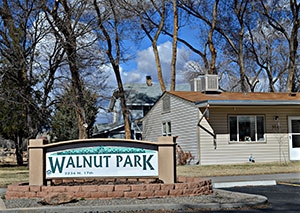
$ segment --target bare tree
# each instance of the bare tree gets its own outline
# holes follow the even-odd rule
[[[298,48],[298,33],[300,26],[300,19],[299,15],[300,5],[297,0],[290,0],[288,4],[286,1],[267,1],[261,0],[260,3],[262,7],[261,14],[267,18],[267,21],[270,26],[282,34],[288,43],[288,47],[289,51],[288,55],[289,61],[287,69],[288,70],[288,74],[286,86],[286,91],[291,92],[295,90],[295,74],[297,69],[296,65],[296,61]],[[290,15],[285,15],[288,13]]]
[[[255,28],[251,27],[251,23],[246,23],[248,34],[247,41],[248,50],[250,54],[248,58],[252,64],[252,69],[258,69],[253,66],[257,65],[259,70],[256,74],[256,79],[262,71],[265,71],[266,78],[268,79],[268,92],[276,92],[281,90],[278,86],[274,86],[283,78],[288,63],[286,55],[288,54],[285,49],[283,44],[282,37],[278,32],[270,27],[268,27],[266,23],[261,21],[255,23]],[[259,81],[257,78],[257,84]],[[266,87],[266,84],[263,85]]]
[[[170,91],[175,91],[176,79],[176,70],[177,52],[178,32],[178,13],[177,4],[177,0],[172,0],[173,12],[173,37],[172,52],[171,69],[171,80]]]
[[[210,10],[212,14],[207,14],[207,10],[202,9],[212,5],[210,1],[195,2],[191,0],[182,1],[181,8],[198,20],[202,21],[205,25],[209,27],[209,32],[207,38],[207,43],[210,51],[211,61],[209,68],[209,73],[216,73],[216,64],[217,54],[215,44],[213,43],[213,39],[218,39],[223,46],[218,45],[218,48],[222,50],[224,56],[230,57],[230,60],[238,65],[239,72],[239,80],[233,88],[240,86],[240,91],[248,92],[248,87],[252,88],[257,83],[250,81],[245,65],[245,30],[247,19],[249,12],[249,0],[245,0],[239,1],[235,0],[229,1],[222,1],[216,0]],[[218,13],[218,10],[223,11],[222,13]],[[214,32],[218,32],[217,36]],[[227,59],[222,58],[223,61]]]
[[[189,49],[201,57],[204,63],[205,73],[212,74],[217,74],[216,64],[217,56],[217,51],[214,42],[214,33],[216,29],[216,25],[218,20],[218,10],[219,0],[215,0],[213,5],[211,1],[206,1],[208,2],[202,1],[198,2],[190,0],[181,0],[179,6],[179,7],[192,16],[201,21],[202,20],[209,28],[204,40],[205,40],[202,52],[199,47],[197,50],[193,47],[186,41],[183,39],[179,39],[182,43],[186,45]],[[207,53],[207,46],[208,46],[210,57],[210,61]],[[200,24],[197,25],[201,27],[205,28]],[[200,36],[196,39],[202,39]]]
[[[41,75],[49,80],[49,84],[44,86],[49,90],[51,89],[51,82],[52,76],[47,73],[39,73],[39,75],[35,72],[37,48],[38,44],[45,35],[45,31],[38,29],[38,23],[44,21],[40,15],[41,5],[39,1],[11,1],[5,0],[0,2],[0,53],[1,63],[0,74],[2,81],[0,85],[1,119],[0,131],[7,137],[15,141],[17,162],[19,165],[23,164],[23,159],[22,155],[25,142],[29,139],[35,137],[39,131],[47,125],[48,118],[49,114],[48,101],[49,96],[38,89],[38,85],[42,84]]]
[[[228,13],[222,13],[220,19],[225,20],[221,26],[216,27],[216,29],[225,39],[229,45],[230,49],[236,56],[236,61],[234,61],[238,64],[239,70],[239,74],[240,78],[239,81],[240,89],[243,93],[248,91],[247,84],[247,75],[244,58],[245,56],[244,46],[245,28],[245,20],[247,12],[247,9],[249,2],[248,0],[236,1],[238,0],[234,0],[229,4],[229,8],[227,8],[227,4],[223,4],[226,8],[221,9],[229,9]]]
[[[143,1],[132,2],[124,0],[120,0],[126,11],[130,12],[133,16],[139,18],[139,23],[144,34],[151,42],[152,48],[154,54],[158,78],[161,88],[162,92],[166,91],[166,83],[161,64],[161,59],[159,53],[158,46],[158,42],[160,38],[162,33],[169,36],[172,40],[172,54],[170,66],[171,70],[170,77],[170,90],[175,90],[176,84],[176,73],[177,51],[177,47],[178,41],[185,42],[185,41],[178,37],[179,26],[178,23],[179,19],[178,12],[178,1],[173,0],[171,1],[151,1],[147,2]],[[192,48],[192,45],[185,43],[188,45]],[[172,19],[168,20],[169,16]],[[172,15],[170,15],[172,9]]]
[[[82,80],[80,74],[78,50],[77,37],[81,36],[89,31],[89,27],[84,27],[80,24],[80,20],[82,17],[88,4],[84,1],[76,2],[69,2],[66,0],[56,0],[52,7],[47,5],[46,1],[43,8],[46,14],[53,31],[58,38],[62,45],[66,53],[69,67],[71,74],[72,80],[71,85],[73,92],[73,98],[77,116],[79,133],[79,138],[82,139],[87,138],[88,136],[86,125],[86,113],[84,109],[85,101],[83,94],[83,85]]]
[[[122,18],[124,18],[118,10],[117,11],[118,7],[113,0],[109,0],[101,2],[96,0],[94,0],[93,5],[96,12],[98,24],[102,35],[103,35],[103,39],[106,44],[106,54],[113,69],[117,81],[118,87],[118,91],[116,95],[120,98],[123,117],[124,121],[125,136],[126,140],[131,138],[131,131],[129,117],[130,113],[126,105],[125,93],[124,90],[120,72],[121,48],[120,40],[121,40],[119,32]]]
[[[209,74],[217,74],[216,65],[217,53],[216,49],[214,45],[213,38],[213,33],[214,33],[217,21],[218,8],[219,0],[216,0],[214,3],[212,15],[211,27],[208,35],[208,39],[207,44],[208,44],[211,55],[211,59],[210,68]]]
[[[152,44],[152,48],[154,53],[157,71],[158,77],[162,92],[166,91],[165,83],[163,77],[162,71],[161,62],[158,50],[157,43],[164,26],[166,18],[166,2],[167,1],[163,0],[161,2],[153,1],[151,1],[151,8],[153,7],[155,12],[153,14],[153,11],[149,9],[149,7],[140,12],[140,23],[141,27],[151,42]],[[157,22],[153,20],[157,15],[159,18],[159,23],[155,25],[152,24]],[[153,35],[152,31],[154,31]]]

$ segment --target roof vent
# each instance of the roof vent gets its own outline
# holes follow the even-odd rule
[[[218,92],[219,87],[218,82],[218,76],[216,75],[204,74],[206,75],[199,76],[198,78],[194,78],[191,82],[191,90],[193,91],[208,92]]]

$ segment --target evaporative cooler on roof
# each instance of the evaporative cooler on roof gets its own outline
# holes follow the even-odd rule
[[[217,92],[218,90],[218,76],[216,75],[211,75],[207,74],[205,75],[199,76],[198,78],[194,78],[191,83],[191,89],[192,91],[209,92]]]

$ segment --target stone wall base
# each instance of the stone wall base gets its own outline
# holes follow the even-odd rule
[[[88,185],[84,184],[84,180],[82,180],[82,184],[71,186],[67,185],[45,186],[31,186],[27,184],[13,184],[8,186],[5,198],[8,199],[33,198],[42,198],[62,193],[77,199],[102,199],[125,198],[158,198],[171,197],[188,196],[207,195],[213,193],[211,180],[207,179],[187,177],[178,177],[177,182],[173,184],[153,183],[149,183],[152,181],[146,181],[142,184],[114,184],[92,185]],[[58,182],[64,182],[62,180]],[[142,180],[138,180],[139,183]]]

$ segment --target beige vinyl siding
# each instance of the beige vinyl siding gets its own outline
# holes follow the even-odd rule
[[[279,161],[283,162],[289,160],[288,131],[288,116],[300,116],[299,108],[294,107],[283,107],[269,106],[267,107],[234,107],[210,108],[210,118],[209,123],[217,135],[217,147],[216,149],[212,146],[213,142],[213,137],[212,137],[202,130],[200,130],[201,158],[201,165],[214,164],[219,164],[242,163],[248,162],[250,154],[252,154],[256,162],[266,162]],[[265,115],[265,142],[237,142],[233,143],[229,142],[228,117],[230,115]],[[274,120],[275,115],[279,117],[279,121]]]
[[[193,104],[171,95],[170,104],[171,102],[171,107],[170,112],[164,113],[163,114],[162,109],[163,97],[158,101],[145,118],[143,122],[143,139],[151,141],[157,141],[158,137],[162,135],[162,122],[171,121],[172,131],[172,136],[178,136],[177,140],[177,144],[179,144],[185,152],[190,151],[195,158],[194,162],[198,162],[197,156],[197,152],[198,148],[197,143],[198,136],[197,132],[198,114],[198,108]]]
[[[200,149],[199,147],[200,155],[199,165],[203,165],[207,164],[206,161],[207,160],[203,157],[208,155],[205,153],[209,153],[213,150],[215,150],[214,137],[202,128],[203,127],[210,132],[210,133],[215,134],[215,132],[212,127],[206,119],[205,118],[201,120],[200,125],[201,127],[198,127],[199,134],[198,138],[199,136]],[[204,111],[203,109],[202,112]],[[210,116],[210,118],[209,121],[211,118]],[[211,115],[211,112],[210,113]]]
[[[284,162],[289,161],[288,121],[288,116],[300,116],[300,112],[299,107],[283,106],[247,106],[239,106],[235,107],[231,106],[221,107],[210,106],[210,120],[203,119],[200,124],[208,130],[216,135],[216,148],[214,142],[214,138],[208,133],[201,128],[197,126],[199,119],[206,108],[202,108],[200,112],[194,104],[172,95],[170,101],[171,105],[170,112],[162,113],[162,96],[160,99],[146,116],[143,123],[143,136],[145,140],[157,141],[158,137],[162,135],[162,122],[166,122],[171,121],[172,129],[172,136],[178,136],[177,142],[183,149],[186,152],[190,151],[196,159],[192,163],[199,161],[201,165],[218,164],[223,164],[244,163],[249,161],[249,156],[252,154],[256,162]],[[229,142],[228,116],[236,116],[238,115],[260,115],[264,116],[265,138],[264,142]],[[274,116],[278,116],[279,120],[274,120]],[[167,92],[165,95],[169,95]],[[200,145],[198,148],[198,142]]]

